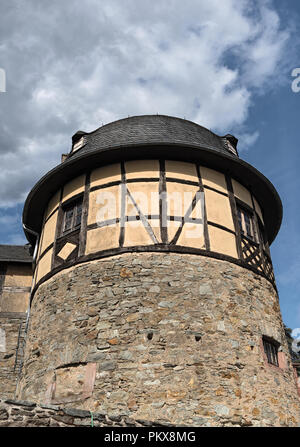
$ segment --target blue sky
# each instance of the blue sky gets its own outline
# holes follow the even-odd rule
[[[275,90],[270,94],[257,100],[250,115],[250,122],[259,130],[260,136],[254,146],[241,156],[247,161],[261,171],[275,186],[281,198],[283,205],[283,222],[279,233],[271,248],[272,257],[279,293],[281,308],[285,323],[292,328],[299,327],[300,319],[300,288],[299,284],[300,270],[300,259],[299,250],[300,242],[299,221],[300,215],[299,204],[300,182],[299,174],[300,160],[299,142],[300,138],[299,122],[300,106],[300,95],[292,92],[290,82]]]
[[[101,0],[39,2],[32,0],[23,3],[11,0],[0,13],[0,68],[5,69],[7,78],[6,93],[0,93],[0,224],[0,243],[25,243],[21,223],[23,203],[30,189],[43,174],[60,162],[60,154],[70,151],[71,135],[80,129],[90,131],[102,124],[131,115],[158,113],[184,117],[207,127],[219,134],[234,133],[239,139],[238,149],[242,158],[254,166],[270,179],[280,194],[283,203],[284,217],[281,230],[271,249],[284,322],[291,328],[300,328],[300,264],[298,223],[300,218],[299,203],[299,126],[300,94],[292,91],[292,70],[300,65],[300,45],[299,41],[300,3],[295,0],[211,0],[169,1],[155,3],[144,0]]]
[[[300,178],[299,174],[300,162],[300,128],[299,124],[300,112],[300,93],[293,93],[291,83],[294,79],[290,74],[295,67],[300,67],[300,47],[296,32],[290,43],[292,47],[292,57],[286,61],[285,71],[281,74],[283,78],[280,84],[275,86],[269,93],[255,98],[247,122],[249,126],[259,132],[259,137],[254,145],[245,152],[241,152],[241,157],[261,171],[275,186],[281,198],[283,205],[283,220],[280,232],[271,247],[271,251],[283,318],[286,325],[292,328],[300,328],[300,255],[299,251],[300,241],[299,221],[300,217]],[[280,15],[283,27],[290,26],[291,17],[293,17],[293,26],[300,21],[300,3],[296,1],[283,2],[278,0],[275,4]]]

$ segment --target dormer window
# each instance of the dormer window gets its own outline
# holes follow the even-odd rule
[[[81,131],[79,131],[75,133],[72,138],[72,148],[71,152],[74,152],[78,150],[83,147],[86,143],[85,136],[85,132]]]
[[[81,138],[73,145],[72,152],[74,152],[81,148],[84,144],[84,137]]]
[[[238,156],[237,147],[238,139],[232,135],[228,134],[223,138],[225,138],[227,149],[233,154]]]

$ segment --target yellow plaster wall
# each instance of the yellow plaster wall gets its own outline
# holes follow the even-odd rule
[[[261,208],[256,199],[254,197],[254,201],[255,209],[262,222],[263,224],[264,222]]]
[[[131,183],[127,184],[127,188],[137,205],[140,210],[145,216],[149,214],[154,215],[159,215],[159,181],[155,182],[143,182]],[[126,211],[127,215],[136,215],[137,211],[130,197],[127,195],[126,206]]]
[[[235,236],[232,234],[221,229],[209,225],[208,227],[210,246],[211,251],[213,251],[230,256],[235,258],[239,258],[237,253]]]
[[[38,245],[36,260],[38,260],[41,253],[42,247],[42,243],[44,236],[44,223],[42,228]]]
[[[43,252],[50,244],[54,242],[56,230],[56,226],[58,214],[57,210],[49,219],[44,225],[42,242],[41,243],[41,252]]]
[[[132,222],[126,222],[125,227],[125,231],[124,246],[150,245],[154,243],[153,242],[152,239],[141,221],[136,221]]]
[[[228,193],[227,188],[225,177],[225,175],[219,172],[209,168],[205,167],[200,167],[200,171],[203,185],[211,187],[225,193]]]
[[[116,163],[116,164],[106,166],[98,168],[91,172],[90,183],[91,187],[103,185],[107,183],[118,181],[121,181],[121,174],[120,163]]]
[[[51,248],[39,261],[37,267],[38,271],[37,269],[36,282],[37,282],[44,276],[51,271],[51,263],[52,259],[53,249]]]
[[[139,160],[133,161],[125,162],[126,179],[145,178],[159,178],[159,160]]]
[[[177,245],[180,245],[195,248],[201,249],[205,249],[205,242],[203,229],[203,225],[199,224],[195,224],[186,222],[183,227],[180,237],[178,239]]]
[[[12,286],[21,287],[31,287],[32,279],[32,269],[31,265],[23,264],[8,264],[5,277],[4,286],[14,287]]]
[[[193,181],[198,183],[199,181],[195,164],[191,163],[170,160],[166,160],[165,165],[166,177],[182,179],[182,180]]]
[[[110,219],[114,219],[120,217],[120,208],[121,186],[117,185],[90,192],[89,199],[88,222],[87,220],[88,225],[95,224],[99,219],[99,222]]]
[[[252,208],[252,202],[250,192],[242,185],[238,182],[236,180],[232,179],[232,183],[234,194],[237,198],[244,202],[249,206]]]
[[[37,276],[38,271],[37,264],[34,270],[33,277],[32,288],[34,288],[36,284],[37,280],[36,282]]]
[[[199,186],[188,185],[174,182],[166,182],[167,198],[167,211],[168,215],[173,216],[178,215],[183,217],[187,211],[192,202],[194,196],[199,190]]]
[[[45,219],[47,219],[50,214],[59,206],[60,196],[60,190],[56,192],[51,199],[48,204],[47,210],[45,215]]]
[[[229,199],[229,198],[218,193],[214,191],[206,189],[205,192],[205,199],[207,215],[207,220],[221,225],[234,231],[234,226]]]
[[[86,254],[88,254],[104,250],[115,248],[119,246],[119,237],[120,229],[119,225],[110,225],[112,226],[107,226],[87,231],[86,248]]]
[[[167,228],[168,242],[170,243],[173,239],[181,225],[181,222],[179,221],[174,221],[168,220],[167,223]]]
[[[85,185],[85,175],[82,175],[78,177],[69,182],[64,186],[63,195],[63,201],[65,201],[78,194],[84,191]]]

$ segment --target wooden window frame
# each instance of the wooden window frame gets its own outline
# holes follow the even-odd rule
[[[82,223],[83,205],[83,197],[81,196],[82,197],[77,197],[76,199],[69,201],[65,204],[63,204],[62,209],[63,213],[62,224],[61,228],[60,235],[63,236],[81,228]],[[69,211],[73,211],[73,213],[70,219],[71,223],[66,229],[66,222],[67,214]],[[78,217],[80,214],[80,221],[78,224]],[[80,209],[80,212],[77,211]]]
[[[264,225],[261,220],[259,216],[257,214],[257,224],[258,228],[257,230],[258,238],[259,238],[262,249],[269,258],[270,256],[270,252],[268,242]]]
[[[264,353],[266,357],[268,364],[278,367],[279,367],[279,357],[278,355],[279,351],[280,343],[273,339],[269,337],[265,336],[262,337],[262,342]]]
[[[251,241],[257,244],[259,244],[260,240],[259,234],[259,230],[256,225],[255,221],[254,210],[253,210],[249,207],[240,201],[236,199],[237,215],[238,223],[240,231],[241,236],[248,238]],[[247,228],[247,223],[245,217],[246,215],[249,219],[250,229],[250,234],[248,233]],[[240,213],[241,213],[242,223],[241,225]]]

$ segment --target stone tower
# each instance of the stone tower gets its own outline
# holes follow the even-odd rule
[[[168,116],[132,116],[106,125],[90,133],[78,132],[73,136],[71,153],[63,156],[61,164],[49,172],[34,186],[25,203],[23,221],[28,240],[36,247],[34,279],[28,333],[23,367],[17,390],[17,398],[151,420],[162,420],[192,426],[251,425],[258,426],[295,425],[299,423],[299,399],[281,317],[269,248],[279,229],[282,216],[281,201],[274,187],[264,176],[238,156],[236,138],[230,134],[222,137],[192,122]]]

